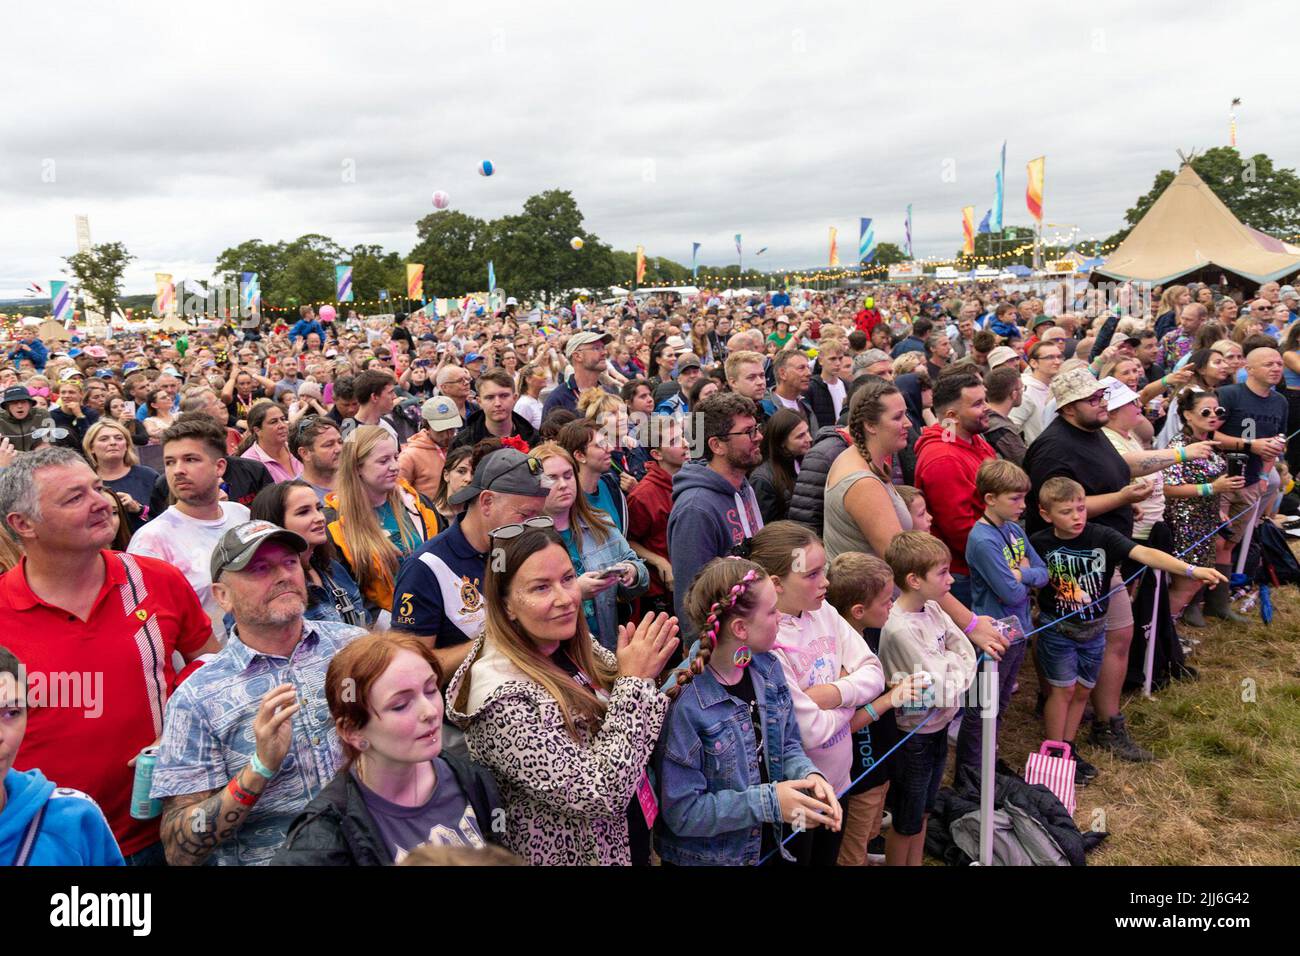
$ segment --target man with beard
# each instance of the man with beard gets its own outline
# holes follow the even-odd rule
[[[703,400],[691,415],[693,454],[703,455],[704,461],[688,461],[673,477],[673,505],[668,520],[668,550],[674,566],[674,604],[679,621],[686,622],[685,599],[697,572],[712,559],[727,555],[731,549],[752,537],[763,525],[757,498],[747,475],[761,463],[761,434],[754,403],[736,392],[718,392]]]
[[[291,822],[344,766],[323,690],[330,658],[366,631],[343,623],[304,620],[308,593],[300,556],[308,545],[301,537],[267,521],[250,521],[227,530],[212,551],[207,570],[217,602],[236,621],[229,640],[219,654],[180,685],[168,705],[158,761],[154,771],[152,796],[163,801],[162,840],[170,865],[267,865],[284,840]]]
[[[612,340],[612,335],[598,331],[581,331],[571,335],[565,346],[565,353],[573,368],[573,373],[566,382],[562,382],[554,388],[544,403],[541,416],[543,421],[555,408],[565,408],[577,414],[577,398],[584,390],[600,385],[600,378],[606,367],[608,343]]]
[[[175,502],[135,533],[128,548],[128,553],[159,558],[181,571],[194,589],[213,623],[213,631],[220,638],[224,633],[223,612],[212,591],[208,567],[213,548],[228,529],[250,519],[249,508],[236,502],[221,499],[222,479],[226,469],[224,429],[206,415],[194,414],[177,420],[161,436],[165,477]]]
[[[325,495],[335,489],[336,476],[343,449],[343,442],[340,429],[329,417],[309,416],[301,419],[290,428],[289,447],[291,454],[303,464],[301,478],[309,483],[323,504]]]
[[[953,577],[951,592],[963,605],[971,605],[969,569],[965,561],[966,543],[970,530],[983,513],[985,505],[976,491],[976,476],[982,462],[996,457],[995,451],[982,436],[988,427],[989,413],[985,388],[978,374],[972,371],[955,371],[936,380],[933,392],[933,411],[940,420],[925,428],[916,444],[915,484],[923,495],[933,520],[931,533],[942,540],[952,552],[950,571]]]

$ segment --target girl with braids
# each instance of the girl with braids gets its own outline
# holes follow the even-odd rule
[[[489,561],[482,590],[486,611],[486,627],[451,680],[446,693],[449,719],[463,729],[471,758],[496,775],[505,808],[504,846],[535,865],[628,865],[632,859],[628,825],[635,818],[642,833],[658,812],[646,770],[669,703],[655,682],[678,645],[677,620],[661,613],[619,628],[616,653],[605,650],[591,635],[582,611],[582,594],[568,552],[549,517],[539,516],[492,531],[493,560]]]
[[[685,609],[702,637],[689,667],[678,671],[669,693],[673,700],[653,758],[659,787],[661,822],[656,831],[656,849],[664,865],[746,865],[796,859],[785,846],[775,852],[785,835],[783,824],[839,828],[841,813],[834,789],[803,750],[791,694],[780,664],[770,652],[778,633],[776,586],[759,565],[738,558],[717,558],[701,569],[686,598]]]
[[[885,676],[879,660],[863,638],[825,599],[828,588],[826,551],[817,535],[803,525],[784,520],[764,527],[751,541],[750,558],[771,576],[777,594],[778,638],[773,651],[784,671],[805,751],[838,794],[847,790],[852,781],[850,770],[853,763],[852,725],[857,709],[871,704],[885,691]],[[801,861],[819,865],[834,865],[838,857],[840,833],[811,830],[797,838],[794,848]]]

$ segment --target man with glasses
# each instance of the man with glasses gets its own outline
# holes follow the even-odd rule
[[[303,469],[300,477],[311,485],[322,503],[326,494],[334,490],[337,472],[343,449],[343,442],[340,428],[327,416],[305,416],[290,427],[289,448],[292,455],[302,463]]]
[[[510,447],[485,455],[475,468],[470,483],[450,497],[451,505],[467,504],[462,518],[405,559],[395,580],[392,613],[392,627],[432,638],[444,679],[449,680],[463,661],[472,641],[480,635],[485,623],[485,607],[480,588],[490,559],[490,531],[500,526],[519,523],[541,514],[550,489],[542,480],[541,463]]]
[[[1060,345],[1054,342],[1049,343],[1039,341],[1029,350],[1029,371],[1022,376],[1023,387],[1021,404],[1011,410],[1009,417],[1014,424],[1021,429],[1026,445],[1031,445],[1050,423],[1046,413],[1051,395],[1051,384],[1060,371],[1063,355]]]
[[[719,392],[701,402],[691,417],[693,453],[702,455],[704,462],[688,461],[673,477],[673,504],[668,521],[668,549],[674,568],[674,605],[680,622],[688,621],[684,608],[686,596],[697,572],[712,559],[723,556],[762,529],[763,522],[755,493],[748,480],[749,473],[760,464],[762,431],[757,422],[757,409],[752,401],[734,392]]]
[[[470,399],[472,388],[472,377],[469,371],[457,365],[445,365],[438,371],[435,381],[439,393],[448,398],[454,403],[458,417],[464,421],[480,409]]]
[[[577,397],[583,390],[600,385],[600,377],[606,368],[608,343],[613,339],[610,334],[597,331],[580,331],[571,336],[566,343],[565,353],[573,368],[573,373],[566,382],[561,382],[550,394],[544,403],[541,416],[543,421],[555,408],[564,408],[577,413]]]

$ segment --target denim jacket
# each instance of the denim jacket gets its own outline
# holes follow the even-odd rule
[[[771,782],[762,785],[748,706],[731,695],[709,668],[685,686],[672,704],[654,753],[653,765],[658,783],[661,813],[655,835],[657,852],[664,861],[678,865],[751,865],[759,863],[762,824],[773,824],[782,840],[783,826],[774,783],[804,778],[818,771],[803,749],[791,697],[780,663],[769,653],[755,654],[749,667],[764,728],[763,743]],[[793,859],[783,846],[782,856]]]
[[[616,650],[618,637],[617,600],[630,601],[644,593],[649,587],[649,572],[643,560],[630,548],[624,535],[615,527],[608,527],[605,543],[599,543],[593,533],[583,525],[575,525],[580,537],[580,554],[585,571],[597,571],[623,561],[637,568],[637,581],[629,587],[620,583],[597,594],[593,599],[597,621],[597,640],[610,651]]]

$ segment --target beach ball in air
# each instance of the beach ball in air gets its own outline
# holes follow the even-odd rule
[[[582,250],[585,241],[580,237],[574,236],[569,243],[572,249],[577,250]]]
[[[448,207],[450,203],[450,198],[447,192],[439,190],[434,192],[432,198],[433,204],[436,209],[444,209]]]
[[[318,314],[320,319],[324,322],[331,322],[335,320],[337,316],[336,307],[329,305],[324,305],[320,307]]]
[[[494,164],[488,160],[482,160],[478,166],[478,173],[483,176],[492,176],[495,170]]]

